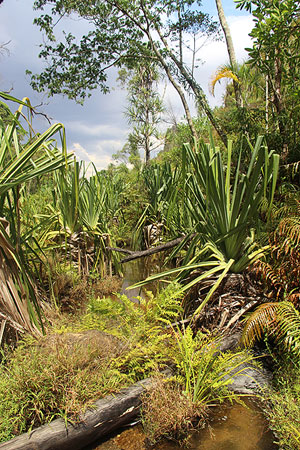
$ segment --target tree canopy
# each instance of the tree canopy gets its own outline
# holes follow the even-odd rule
[[[300,29],[300,0],[239,0],[236,5],[241,9],[245,9],[254,15],[254,26],[250,35],[253,40],[253,47],[248,49],[250,59],[248,63],[257,69],[266,79],[267,90],[266,95],[271,105],[271,111],[272,121],[277,125],[281,142],[279,142],[286,156],[291,147],[296,147],[296,141],[300,138],[297,132],[300,114],[300,43],[298,38]]]
[[[218,24],[207,14],[201,11],[201,0],[179,0],[175,1],[165,0],[107,0],[103,1],[45,0],[37,0],[34,4],[35,9],[43,11],[42,15],[34,20],[48,38],[40,53],[40,57],[45,59],[48,65],[40,75],[32,75],[32,87],[39,91],[47,90],[50,95],[61,93],[72,99],[83,100],[94,89],[99,88],[105,93],[109,91],[107,80],[107,70],[113,66],[120,67],[125,64],[130,67],[143,60],[153,60],[159,64],[180,96],[191,131],[196,136],[186,97],[186,90],[193,93],[199,106],[203,109],[224,142],[226,137],[220,125],[215,119],[206,99],[204,92],[195,79],[194,72],[197,50],[193,43],[201,36],[218,37]],[[89,23],[90,30],[78,39],[70,32],[63,32],[62,39],[57,39],[54,33],[55,27],[64,17],[75,15],[82,17]]]

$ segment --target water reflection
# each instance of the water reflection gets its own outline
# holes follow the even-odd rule
[[[231,406],[222,406],[219,410],[215,412],[213,419],[205,429],[194,433],[191,438],[188,449],[193,450],[275,450],[279,448],[274,442],[274,435],[268,429],[268,425],[262,414],[257,408],[252,405],[247,408],[239,404]],[[144,441],[145,437],[140,426],[123,431],[123,432],[97,446],[91,447],[95,450],[147,450]],[[185,448],[166,440],[150,448],[153,450],[179,450]]]
[[[155,294],[157,290],[157,282],[149,283],[145,287],[128,290],[125,289],[137,282],[145,279],[149,276],[167,269],[162,267],[163,265],[163,260],[161,255],[153,255],[150,257],[146,257],[131,261],[123,264],[123,282],[121,290],[121,294],[125,294],[129,298],[134,301],[136,301],[135,297],[139,296],[146,297],[146,291],[151,291]]]
[[[201,432],[194,435],[192,439],[191,448],[195,450],[274,450],[278,448],[273,442],[274,438],[273,433],[268,430],[268,425],[261,412],[253,406],[246,408],[238,403],[231,407],[221,408],[214,418],[210,426]]]

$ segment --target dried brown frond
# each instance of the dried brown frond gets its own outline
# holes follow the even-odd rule
[[[285,201],[284,205],[277,209],[273,216],[275,220],[279,218],[280,220],[274,232],[269,235],[270,254],[267,262],[263,261],[256,262],[253,269],[254,273],[262,278],[265,282],[269,290],[269,294],[278,300],[289,299],[290,293],[299,291],[300,267],[300,202],[298,193],[293,192],[285,195]],[[298,296],[291,299],[298,302]]]

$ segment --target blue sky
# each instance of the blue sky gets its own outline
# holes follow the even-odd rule
[[[35,74],[43,68],[43,62],[38,57],[39,45],[42,41],[42,36],[37,27],[33,25],[33,20],[36,14],[32,9],[33,2],[26,0],[5,0],[0,7],[0,43],[10,41],[9,47],[10,55],[0,55],[1,68],[0,73],[0,90],[8,90],[13,88],[12,94],[19,98],[28,96],[34,106],[43,103],[40,110],[44,112],[56,122],[63,122],[66,128],[68,148],[76,153],[78,157],[87,161],[92,160],[99,169],[106,167],[111,160],[111,155],[121,149],[125,142],[129,129],[123,114],[126,104],[126,92],[116,86],[114,72],[110,75],[110,83],[113,88],[110,94],[104,95],[94,90],[91,98],[86,100],[84,106],[79,105],[59,95],[51,98],[33,91],[29,84],[29,78],[25,73],[26,69],[30,69]],[[224,42],[213,42],[203,48],[200,55],[201,59],[204,63],[198,70],[196,77],[208,95],[212,105],[220,104],[223,90],[223,86],[218,86],[216,90],[216,98],[212,98],[208,93],[209,80],[219,65],[227,61],[226,47]],[[251,17],[244,12],[236,10],[233,0],[223,0],[223,5],[232,33],[237,55],[240,62],[247,57],[244,48],[250,45],[248,34],[252,26]],[[166,107],[172,109],[178,120],[183,115],[180,103],[176,95],[168,85],[164,90]],[[203,6],[202,10],[216,16],[215,0],[203,0]],[[72,24],[79,33],[86,29],[85,21],[81,20]],[[35,125],[40,131],[47,127],[47,122],[43,119],[37,118]]]

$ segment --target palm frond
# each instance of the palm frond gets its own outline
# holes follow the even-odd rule
[[[237,83],[241,83],[237,75],[227,66],[221,66],[217,71],[212,79],[210,83],[210,93],[214,96],[215,87],[217,82],[224,78],[233,80]]]

